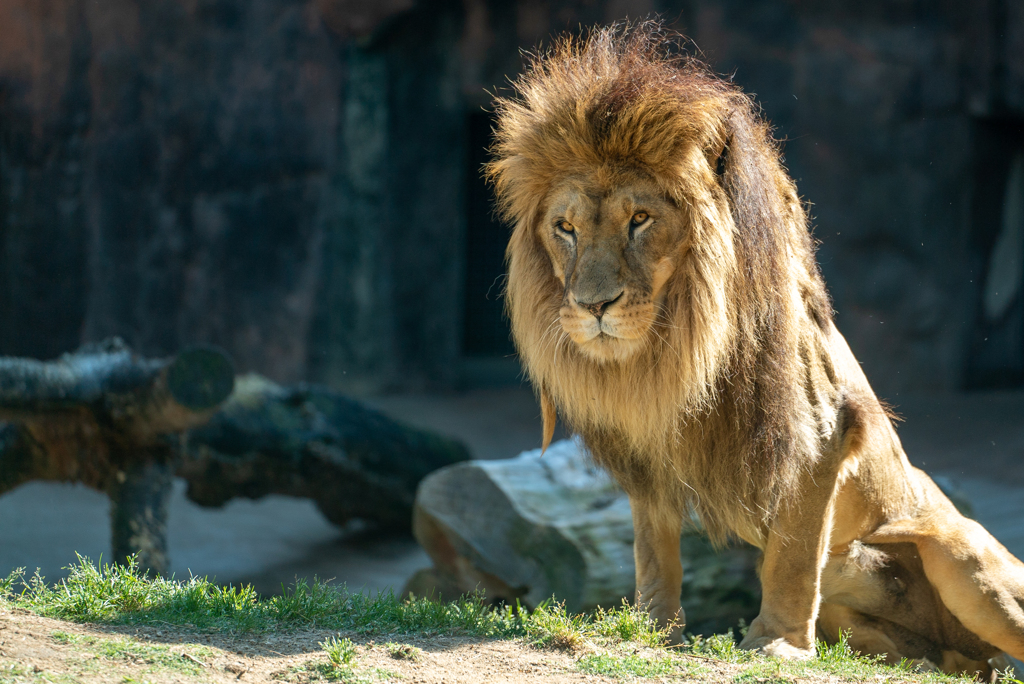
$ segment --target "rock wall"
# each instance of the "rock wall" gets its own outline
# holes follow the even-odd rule
[[[984,170],[1002,161],[979,154],[978,129],[996,117],[1024,117],[1024,70],[1017,44],[1024,36],[1024,15],[1018,3],[899,3],[871,1],[858,3],[725,2],[704,4],[694,16],[694,34],[712,62],[756,95],[785,143],[786,162],[811,210],[820,247],[819,260],[833,296],[839,326],[876,387],[891,397],[905,390],[947,390],[977,384],[972,361],[994,351],[973,343],[980,324],[979,306],[993,240],[978,239],[992,228],[971,203],[987,177]],[[1005,174],[995,174],[1000,193],[991,199],[1001,204]],[[1024,340],[1017,339],[1016,360],[1024,356]]]
[[[454,61],[460,18],[450,2],[425,2],[410,12],[411,3],[293,2],[286,0],[114,0],[110,2],[7,0],[0,2],[0,306],[0,353],[50,357],[88,341],[118,334],[145,356],[167,354],[191,342],[225,346],[243,370],[257,370],[281,382],[320,377],[357,390],[444,384],[458,349],[458,310],[430,305],[460,296],[462,112]]]
[[[513,8],[494,0],[471,0],[466,41],[473,59],[465,74],[467,98],[502,83],[504,74],[514,70],[512,46],[530,47],[555,32],[593,23],[658,13],[691,39],[706,60],[755,96],[783,144],[786,163],[810,209],[820,247],[819,260],[833,297],[839,326],[877,389],[891,398],[906,390],[945,390],[1024,383],[1024,335],[1020,334],[1024,303],[1021,293],[1001,321],[984,322],[980,309],[1009,167],[1008,149],[1024,147],[1001,133],[995,136],[996,156],[984,150],[991,122],[1024,133],[1024,4],[1005,1],[915,3],[875,0],[853,3],[830,0],[797,3],[785,0],[675,0],[590,3],[522,1]]]
[[[462,340],[466,231],[506,229],[467,216],[466,183],[476,175],[467,146],[467,120],[522,67],[521,52],[564,30],[657,12],[692,38],[712,65],[754,93],[785,144],[786,162],[810,204],[839,326],[883,394],[1024,382],[1024,295],[986,319],[981,308],[993,251],[999,245],[1002,196],[1024,120],[1024,5],[1006,0],[921,3],[764,0],[185,0],[0,0],[0,353],[47,357],[116,333],[146,355],[166,354],[194,341],[220,344],[248,369],[286,383],[308,378],[355,392],[452,386],[457,382]],[[478,272],[472,282],[495,282]]]

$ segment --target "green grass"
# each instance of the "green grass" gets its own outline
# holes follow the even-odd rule
[[[328,656],[329,663],[335,667],[346,667],[351,665],[356,655],[356,646],[351,640],[347,638],[342,639],[332,636],[319,644]]]
[[[0,661],[0,684],[24,684],[28,682],[37,682],[51,684],[79,684],[76,679],[68,675],[59,675],[41,670],[37,670],[32,667],[18,663]]]
[[[740,649],[731,630],[726,633],[714,635],[708,638],[698,637],[692,638],[686,652],[698,656],[729,663],[747,663],[756,660],[759,656],[753,652]]]
[[[362,673],[349,666],[337,667],[330,663],[314,661],[308,661],[302,665],[292,668],[286,673],[280,676],[280,680],[302,684],[309,682],[339,682],[343,684],[370,684],[376,680],[375,673]]]
[[[250,587],[217,586],[205,578],[193,577],[183,580],[144,577],[135,566],[97,565],[81,556],[77,564],[69,568],[69,576],[52,586],[36,575],[26,580],[23,571],[17,570],[0,583],[0,597],[41,615],[76,622],[123,625],[172,624],[199,631],[232,631],[243,632],[316,627],[365,633],[410,633],[505,637],[525,635],[525,623],[511,608],[497,611],[485,605],[479,596],[441,604],[426,599],[402,600],[387,592],[371,597],[334,588],[317,581],[300,580],[281,595],[263,599]]]
[[[391,657],[397,660],[405,660],[413,662],[419,662],[422,658],[423,652],[420,648],[407,644],[392,642],[385,642],[384,647]]]
[[[379,681],[396,679],[396,675],[390,671],[378,668],[356,668],[357,645],[349,639],[332,636],[319,644],[327,657],[327,662],[311,660],[291,669],[280,677],[282,680],[302,684],[321,681],[338,682],[345,684],[372,684]],[[389,643],[386,647],[400,645]],[[414,647],[406,647],[418,652]]]
[[[523,627],[527,641],[539,647],[550,647],[566,650],[574,650],[584,647],[589,641],[608,642],[633,642],[650,647],[661,647],[665,642],[665,632],[658,629],[647,613],[635,608],[624,601],[618,609],[606,609],[600,608],[592,614],[569,614],[562,603],[544,602],[523,620]]]
[[[674,676],[697,677],[707,674],[708,670],[704,665],[678,657],[642,655],[616,655],[607,653],[585,655],[577,661],[577,667],[581,673],[608,676],[623,679]]]
[[[0,580],[0,601],[46,616],[76,622],[118,625],[171,625],[197,632],[258,632],[310,628],[369,635],[457,635],[484,638],[520,638],[535,647],[560,649],[576,653],[579,672],[626,680],[705,676],[741,683],[816,681],[860,682],[875,681],[945,684],[972,680],[890,667],[852,652],[845,640],[833,646],[819,644],[817,657],[806,661],[782,661],[739,649],[731,632],[707,638],[694,638],[681,648],[663,648],[664,637],[645,613],[627,605],[583,615],[569,614],[561,603],[547,602],[531,612],[516,607],[491,608],[479,596],[443,603],[422,599],[402,600],[388,592],[369,597],[317,582],[299,581],[280,596],[262,598],[250,587],[221,587],[203,578],[180,580],[144,577],[135,566],[96,565],[81,557],[66,579],[50,586],[38,575],[27,579],[21,569]],[[201,675],[200,661],[214,652],[193,645],[186,651],[126,638],[106,639],[53,632],[52,639],[75,648],[88,646],[103,659],[146,664],[152,668]],[[357,669],[357,644],[339,634],[320,643],[325,656],[292,669],[283,679],[296,682],[333,681],[354,684],[392,678],[389,672]],[[384,645],[391,657],[417,661],[423,653],[415,646],[388,641]],[[39,674],[0,664],[0,683],[39,680]],[[1021,682],[1006,677],[1007,684]]]
[[[177,672],[182,674],[199,675],[205,670],[200,663],[216,655],[212,649],[203,646],[193,645],[175,650],[167,646],[143,642],[136,639],[128,638],[105,639],[89,636],[76,635],[61,631],[55,631],[49,636],[58,643],[78,647],[110,661],[116,661],[147,666],[147,669]]]

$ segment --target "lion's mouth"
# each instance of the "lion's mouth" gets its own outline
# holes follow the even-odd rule
[[[624,360],[634,355],[642,346],[642,339],[648,330],[627,324],[633,319],[629,317],[623,319],[613,314],[606,314],[599,319],[586,312],[575,310],[564,310],[561,319],[562,327],[579,349],[588,356],[598,361]]]
[[[579,344],[599,340],[608,340],[619,339],[622,337],[615,324],[614,320],[610,320],[610,317],[602,317],[601,319],[589,318],[589,320],[585,314],[579,317],[583,320],[579,322],[577,335],[573,335],[573,331],[567,330]]]

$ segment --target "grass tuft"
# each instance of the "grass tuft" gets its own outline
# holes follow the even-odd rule
[[[386,642],[384,647],[392,658],[399,660],[405,660],[413,662],[419,662],[422,658],[423,652],[420,648],[407,644],[392,642]]]
[[[356,655],[356,646],[349,638],[339,639],[334,636],[332,636],[319,644],[326,654],[331,665],[338,668],[350,666],[354,660]]]
[[[621,605],[618,609],[607,610],[599,607],[593,618],[593,634],[609,639],[627,642],[636,642],[652,648],[663,646],[666,641],[666,631],[657,627],[656,623],[647,612],[635,606],[631,606],[624,598]]]
[[[582,647],[585,641],[585,633],[590,625],[586,615],[568,615],[563,603],[544,602],[532,612],[526,622],[526,639],[535,646],[574,651]]]
[[[327,657],[327,662],[317,661],[308,661],[303,664],[292,668],[278,678],[299,684],[322,681],[339,682],[346,684],[371,684],[377,677],[360,672],[355,668],[357,651],[355,643],[351,639],[332,636],[319,644]]]
[[[665,655],[617,655],[605,653],[586,655],[577,662],[577,667],[581,673],[626,679],[674,676],[697,677],[707,673],[707,667],[682,658]]]
[[[608,642],[634,642],[643,646],[654,648],[664,646],[667,633],[659,628],[646,612],[630,605],[624,600],[619,608],[609,609],[599,608],[593,614],[572,615],[567,613],[563,603],[544,602],[525,619],[526,637],[533,645],[571,651],[582,649],[589,640]]]
[[[14,590],[15,586],[23,583],[25,568],[17,568],[4,578],[0,580],[0,602],[14,597]]]
[[[747,663],[759,657],[755,652],[739,649],[731,629],[724,633],[705,638],[700,636],[693,637],[687,651],[696,655],[729,663]]]

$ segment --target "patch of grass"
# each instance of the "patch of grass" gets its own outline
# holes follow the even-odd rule
[[[0,684],[22,684],[40,682],[51,684],[78,684],[77,680],[70,675],[53,673],[34,667],[8,661],[0,660]]]
[[[618,655],[605,653],[586,655],[577,661],[577,669],[582,673],[621,678],[645,678],[671,676],[686,676],[691,677],[705,675],[708,669],[703,666],[677,657],[665,655]]]
[[[658,647],[664,645],[666,638],[666,631],[658,629],[655,622],[646,611],[631,605],[624,598],[622,604],[618,609],[608,610],[599,607],[593,617],[592,633],[603,638],[629,642],[636,642],[649,647]]]
[[[405,660],[415,662],[422,660],[422,649],[411,645],[393,642],[386,642],[384,647],[391,657],[398,660]]]
[[[284,673],[281,679],[301,683],[321,681],[338,682],[345,684],[370,684],[380,676],[375,668],[367,672],[360,672],[354,667],[357,652],[355,643],[351,639],[332,636],[319,644],[327,657],[327,662],[317,661],[309,661]]]
[[[785,661],[774,659],[765,659],[765,662],[750,664],[730,680],[736,684],[794,684],[796,678],[792,675],[785,673]]]
[[[85,641],[85,637],[80,636],[61,631],[53,631],[50,636],[55,642],[62,644],[77,644]]]
[[[752,654],[753,658],[744,662],[741,670],[733,676],[732,681],[738,684],[792,684],[802,681],[827,679],[831,681],[845,682],[883,681],[891,683],[936,684],[948,684],[976,681],[972,678],[966,678],[931,672],[920,672],[905,663],[895,666],[885,665],[880,657],[862,655],[852,650],[846,640],[846,635],[842,635],[838,643],[830,645],[818,641],[816,657],[806,660],[785,660]]]
[[[335,667],[346,667],[351,665],[356,655],[356,646],[349,638],[339,639],[334,636],[332,636],[319,644],[328,657],[328,661]]]
[[[14,570],[4,578],[0,579],[0,602],[13,597],[15,586],[21,583],[25,573],[25,568],[21,567]]]
[[[285,628],[318,627],[366,633],[415,633],[498,637],[519,636],[525,633],[523,620],[510,609],[496,610],[484,604],[482,597],[471,597],[445,604],[422,599],[405,601],[388,592],[372,596],[348,593],[344,588],[335,588],[318,581],[301,580],[278,596],[262,600],[252,587],[221,587],[204,578],[191,577],[187,580],[145,577],[132,560],[127,566],[97,565],[80,556],[77,564],[68,568],[69,576],[52,586],[37,575],[26,581],[23,572],[17,571],[3,581],[9,600],[40,615],[77,622],[116,624],[172,624],[201,631],[261,631]]]
[[[592,624],[585,615],[568,615],[563,603],[548,603],[541,604],[526,620],[526,639],[535,646],[573,651],[581,647],[585,640],[585,633]]]
[[[759,657],[756,653],[740,649],[737,644],[732,631],[705,638],[699,636],[693,637],[686,651],[696,655],[729,663],[743,663],[750,662]]]
[[[109,660],[148,665],[151,669],[170,671],[186,674],[197,675],[203,673],[205,669],[201,663],[203,658],[213,655],[213,651],[195,646],[186,651],[176,651],[166,646],[144,643],[131,639],[119,639],[113,640],[97,639],[91,647],[92,651]]]
[[[372,684],[380,675],[376,669],[371,669],[368,673],[360,672],[351,667],[337,667],[328,662],[316,661],[308,661],[303,664],[292,668],[276,678],[284,681],[293,682],[297,684],[306,684],[310,682],[339,682],[343,684]]]
[[[592,614],[571,615],[567,613],[563,604],[548,602],[542,604],[524,620],[527,640],[537,646],[574,651],[585,645],[588,640],[607,642],[634,642],[643,646],[654,648],[664,646],[667,632],[658,628],[647,613],[629,604],[624,600],[620,608],[610,609],[599,608]]]
[[[360,633],[390,634],[457,635],[497,638],[525,637],[534,644],[574,650],[588,638],[639,642],[650,647],[661,644],[664,638],[645,613],[627,605],[586,616],[568,614],[562,605],[547,603],[530,613],[517,607],[491,608],[477,595],[446,603],[422,599],[403,600],[388,592],[373,596],[353,594],[317,581],[299,580],[280,595],[262,600],[251,587],[218,586],[205,578],[193,577],[180,581],[160,577],[150,578],[141,573],[133,560],[127,566],[97,565],[80,556],[66,578],[50,586],[38,574],[25,582],[23,571],[12,573],[3,583],[9,600],[40,615],[77,622],[116,624],[171,624],[199,631],[254,631],[317,627]]]
[[[132,664],[149,666],[154,670],[171,671],[186,674],[200,674],[205,669],[201,662],[216,655],[215,650],[199,645],[191,645],[186,649],[176,650],[164,645],[146,643],[130,638],[119,638],[111,639],[71,634],[63,631],[55,631],[49,636],[58,643],[73,646],[110,661],[121,661]]]

